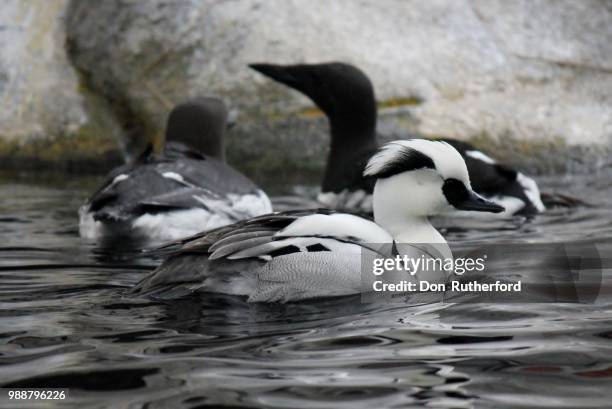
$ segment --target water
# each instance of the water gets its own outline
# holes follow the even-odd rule
[[[159,262],[128,251],[104,250],[79,241],[75,210],[95,184],[95,179],[70,177],[56,181],[9,177],[0,186],[0,382],[6,387],[70,387],[69,399],[59,403],[0,401],[5,408],[69,407],[76,408],[239,408],[256,407],[293,408],[402,408],[411,407],[462,408],[612,408],[612,303],[584,304],[461,304],[439,303],[415,306],[361,304],[359,297],[281,305],[250,305],[238,297],[206,296],[165,304],[123,297],[123,293]],[[545,187],[585,198],[592,206],[570,210],[558,208],[530,222],[518,221],[483,222],[447,230],[446,237],[467,246],[485,242],[545,242],[553,240],[575,240],[593,242],[603,254],[612,250],[612,177],[591,175],[545,179]]]

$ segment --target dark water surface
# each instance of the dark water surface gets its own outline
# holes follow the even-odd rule
[[[237,297],[205,296],[167,304],[123,297],[123,293],[159,262],[127,251],[103,250],[80,241],[77,230],[76,210],[96,180],[71,177],[60,181],[4,178],[0,187],[0,378],[4,387],[69,387],[69,399],[60,403],[2,401],[2,407],[155,408],[277,407],[282,408],[393,408],[416,407],[455,408],[612,408],[612,303],[582,304],[462,304],[440,303],[414,306],[361,304],[359,297],[281,305],[251,305]],[[467,245],[503,242],[583,241],[595,244],[603,255],[612,250],[612,179],[609,174],[544,179],[545,188],[583,197],[593,206],[570,210],[557,208],[529,222],[518,220],[473,223],[447,229],[447,239]],[[612,271],[604,270],[604,278],[611,279]]]

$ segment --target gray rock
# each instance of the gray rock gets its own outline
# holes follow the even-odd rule
[[[2,105],[0,112],[0,156],[5,164],[12,162],[22,167],[35,162],[60,163],[65,167],[72,161],[106,160],[117,156],[121,130],[104,109],[105,102],[81,87],[79,75],[69,60],[64,48],[65,34],[63,21],[67,4],[65,0],[51,0],[43,2],[31,1],[8,0],[3,2],[0,14],[0,98]]]
[[[48,28],[44,39],[47,70],[43,80],[56,85],[45,91],[59,103],[33,112],[28,124],[17,118],[13,128],[28,136],[53,134],[54,128],[39,118],[52,118],[51,123],[83,124],[96,112],[108,120],[99,128],[112,135],[111,126],[119,126],[129,151],[136,152],[145,142],[161,138],[165,118],[172,105],[191,96],[206,94],[223,98],[237,115],[228,140],[230,160],[257,177],[262,175],[310,177],[321,172],[327,146],[326,123],[306,98],[247,69],[248,62],[294,63],[339,60],[358,65],[373,78],[380,106],[380,131],[400,137],[408,132],[474,140],[513,162],[518,158],[540,164],[540,171],[566,163],[568,148],[579,144],[582,150],[605,152],[612,139],[612,7],[607,0],[514,0],[436,0],[428,1],[386,0],[241,0],[237,1],[159,0],[70,1],[54,1],[36,26]],[[86,88],[103,102],[86,107],[77,82],[80,75]],[[17,53],[6,46],[0,55],[0,84],[8,71],[2,67]],[[10,9],[20,9],[14,2],[0,13],[0,18],[15,21]],[[65,14],[68,60],[64,57],[62,19]],[[35,37],[33,25],[25,23],[23,37]],[[18,61],[24,61],[36,52],[28,47]],[[7,33],[0,33],[0,41],[7,42]]]

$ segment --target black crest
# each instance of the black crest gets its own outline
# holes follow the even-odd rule
[[[393,158],[373,172],[367,172],[367,176],[378,178],[387,178],[403,172],[427,168],[436,170],[433,160],[428,156],[416,150],[407,147],[403,147],[396,153],[395,153]],[[383,148],[384,153],[385,148]]]

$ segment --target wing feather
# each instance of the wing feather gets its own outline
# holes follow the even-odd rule
[[[244,257],[257,256],[259,252],[264,252],[269,247],[262,247],[272,243],[272,237],[268,235],[264,237],[257,237],[235,242],[219,247],[215,250],[211,250],[210,259],[213,260],[226,257],[229,259],[241,258],[240,255],[249,254]]]
[[[220,239],[211,245],[209,250],[212,254],[219,249],[228,245],[253,239],[265,237],[270,237],[274,234],[275,230],[267,228],[265,229],[243,229],[243,232],[230,235],[224,237]]]

